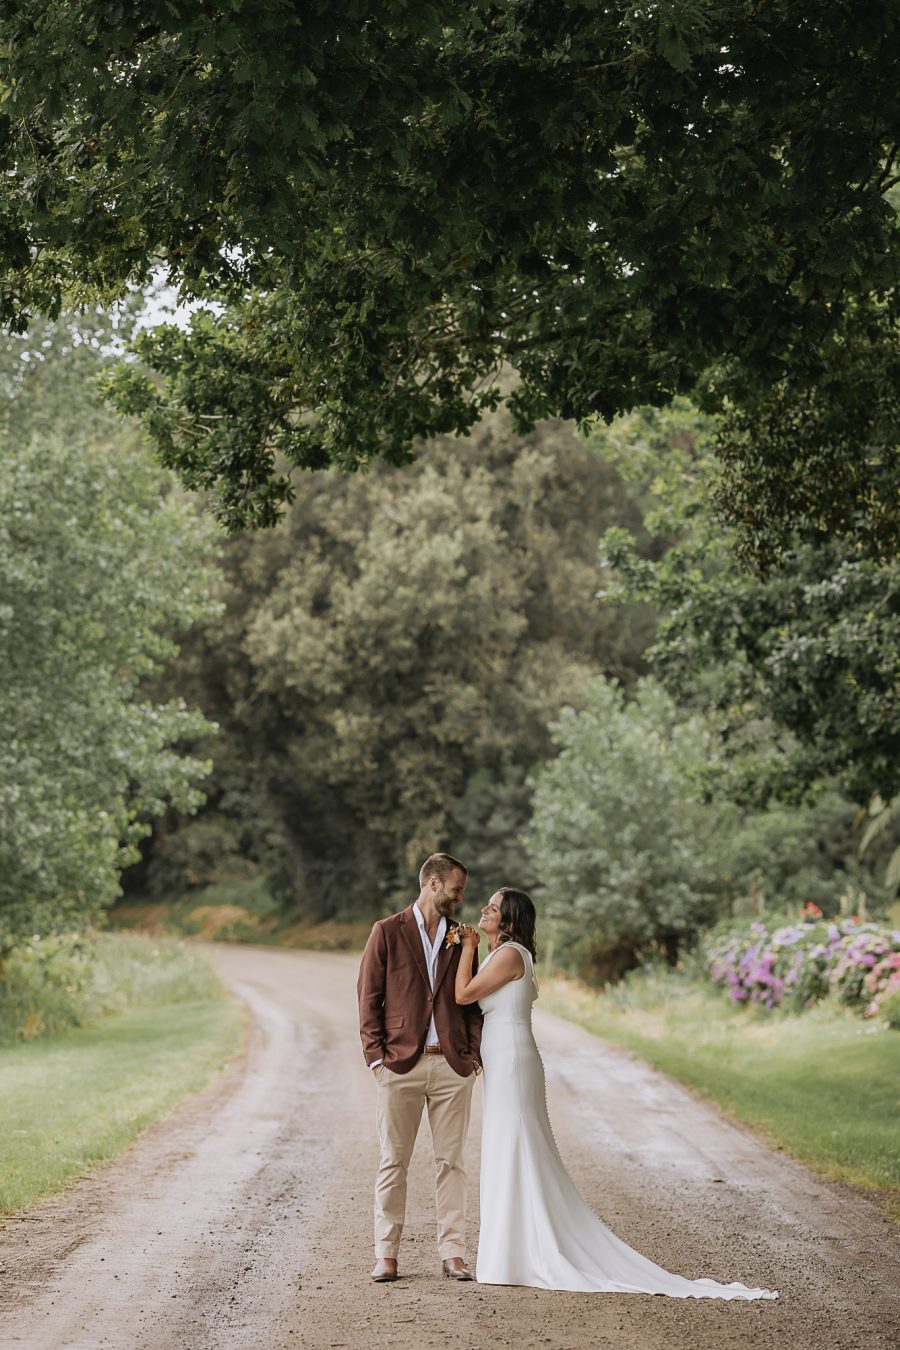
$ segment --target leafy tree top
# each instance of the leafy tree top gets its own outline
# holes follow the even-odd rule
[[[788,540],[779,564],[756,576],[736,565],[733,534],[717,517],[711,503],[721,491],[722,466],[711,453],[719,428],[681,399],[668,409],[641,409],[593,435],[598,452],[626,476],[645,507],[644,526],[655,538],[649,551],[631,529],[609,528],[601,541],[601,558],[607,568],[607,597],[650,603],[659,617],[656,638],[647,655],[651,665],[678,699],[710,713],[723,736],[729,773],[710,775],[716,791],[753,800],[821,793],[822,780],[829,780],[856,801],[894,792],[900,737],[900,559],[877,560],[851,540],[797,533]]]
[[[878,354],[895,349],[896,215],[888,201],[900,131],[894,5],[743,0],[662,0],[651,4],[385,0],[385,4],[226,0],[200,6],[173,0],[111,5],[105,0],[20,0],[0,17],[1,319],[14,327],[82,296],[120,293],[128,282],[144,282],[160,260],[186,296],[221,300],[225,311],[198,320],[191,334],[162,329],[138,346],[158,380],[125,370],[115,386],[120,406],[143,414],[165,457],[190,483],[219,489],[219,513],[232,524],[270,522],[291,490],[275,464],[356,466],[375,456],[404,463],[415,437],[466,430],[501,397],[494,375],[506,363],[521,377],[508,399],[521,428],[546,415],[604,416],[687,392],[745,402],[772,385],[808,390],[861,343],[869,354],[856,404],[877,402],[889,374]],[[736,511],[759,512],[736,482]],[[794,454],[768,440],[762,459]],[[808,509],[802,490],[789,511]],[[851,487],[865,501],[868,481]]]

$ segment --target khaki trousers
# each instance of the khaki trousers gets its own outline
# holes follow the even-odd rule
[[[439,1258],[465,1257],[466,1183],[464,1148],[468,1129],[475,1073],[461,1078],[441,1055],[421,1055],[413,1069],[401,1075],[383,1066],[374,1069],[377,1096],[376,1111],[380,1156],[375,1186],[374,1227],[376,1257],[396,1258],[405,1219],[408,1169],[424,1107],[428,1110],[436,1171],[435,1186]]]

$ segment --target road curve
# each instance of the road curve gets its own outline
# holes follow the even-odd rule
[[[900,1344],[900,1232],[868,1200],[808,1172],[634,1057],[554,1017],[536,1015],[536,1031],[547,1069],[549,1105],[560,1150],[585,1198],[620,1237],[672,1271],[779,1289],[778,1302],[685,1301],[645,1295],[590,1295],[454,1284],[439,1278],[426,1124],[411,1169],[409,1212],[397,1285],[371,1284],[371,1189],[376,1158],[373,1085],[361,1059],[355,1012],[356,957],[220,945],[206,949],[226,980],[251,1009],[254,1025],[249,1050],[211,1088],[144,1133],[122,1157],[95,1170],[61,1195],[9,1220],[0,1237],[0,1348],[7,1350],[332,1350],[338,1347],[462,1350],[606,1350],[878,1350]],[[470,1141],[471,1258],[477,1241],[480,1092],[477,1085]]]

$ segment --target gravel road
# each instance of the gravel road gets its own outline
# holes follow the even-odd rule
[[[373,1085],[361,1059],[355,1012],[356,957],[218,946],[206,948],[223,975],[253,1011],[254,1027],[248,1054],[167,1120],[147,1130],[121,1158],[99,1167],[63,1194],[9,1220],[0,1237],[0,1347],[5,1350],[327,1350],[335,1348],[577,1350],[866,1350],[900,1345],[900,1231],[874,1205],[843,1186],[818,1179],[629,1054],[545,1013],[534,1024],[547,1069],[549,1105],[560,1150],[583,1195],[620,1237],[672,1271],[779,1289],[777,1302],[683,1301],[648,1295],[576,1294],[458,1284],[441,1279],[435,1249],[427,1124],[423,1125],[411,1172],[409,1210],[397,1285],[371,1284],[371,1192],[376,1156]],[[470,1140],[471,1260],[477,1242],[480,1091],[477,1084]]]

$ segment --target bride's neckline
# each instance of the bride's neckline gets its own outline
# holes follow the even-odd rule
[[[507,939],[506,941],[497,944],[494,948],[489,950],[488,956],[492,955],[505,947],[514,947],[523,951],[528,952],[528,949],[524,945],[513,940]]]

